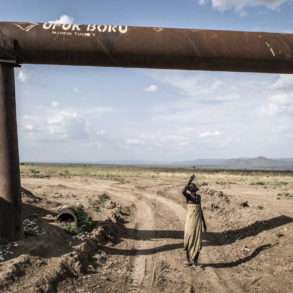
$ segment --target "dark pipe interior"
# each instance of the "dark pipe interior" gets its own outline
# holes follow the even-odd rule
[[[60,222],[75,222],[75,219],[73,215],[69,213],[65,213],[58,215],[58,216],[57,220]]]

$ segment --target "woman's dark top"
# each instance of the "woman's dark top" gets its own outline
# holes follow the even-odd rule
[[[195,194],[190,192],[189,188],[187,185],[183,190],[182,192],[186,199],[186,202],[189,203],[197,204],[201,205],[201,196],[197,193],[198,189],[198,188],[196,189]]]

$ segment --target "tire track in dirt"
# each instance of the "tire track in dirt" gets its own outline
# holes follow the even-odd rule
[[[131,261],[133,269],[132,275],[133,283],[128,292],[152,292],[152,285],[154,278],[154,274],[159,257],[159,255],[154,255],[146,253],[140,253],[143,251],[150,251],[154,249],[154,241],[151,236],[149,240],[139,235],[139,231],[149,232],[150,234],[154,234],[156,230],[156,223],[155,219],[156,211],[156,205],[154,205],[154,200],[147,197],[141,192],[136,190],[134,191],[132,187],[122,188],[125,193],[121,192],[121,188],[116,186],[111,186],[110,192],[111,190],[113,196],[123,200],[127,199],[127,200],[131,199],[136,205],[135,225],[137,232],[136,240],[133,244],[134,249],[138,252],[132,257]],[[156,246],[162,244],[162,241],[155,241]]]
[[[133,270],[132,274],[133,284],[132,291],[136,292],[140,292],[140,288],[142,287],[147,272],[150,268],[151,264],[148,260],[146,255],[142,255],[136,254],[132,259],[132,264]],[[136,198],[136,207],[137,209],[135,219],[136,223],[135,224],[135,230],[145,230],[154,228],[154,215],[151,206],[143,200]],[[138,251],[142,249],[147,249],[152,247],[152,243],[149,243],[138,238],[137,236],[138,240],[134,242],[134,249]]]
[[[115,186],[114,187],[112,183],[106,190],[115,198],[126,200],[134,204],[136,208],[134,226],[129,227],[136,230],[154,230],[154,213],[151,205],[148,201],[144,200],[142,196],[138,193],[130,192],[129,188],[124,189],[120,187]],[[132,272],[131,276],[133,281],[128,291],[129,292],[141,292],[145,278],[148,275],[146,271],[151,272],[153,268],[152,258],[146,255],[133,254],[135,255],[130,256],[130,263],[132,267]],[[135,251],[146,249],[150,249],[153,247],[153,243],[149,241],[142,240],[138,234],[133,241],[127,240],[128,242],[132,242],[127,244],[130,250]],[[97,190],[101,189],[101,186],[98,187],[94,185],[80,186],[80,183],[71,183],[69,187],[73,187],[84,190],[97,192]]]
[[[131,195],[121,193],[121,189],[118,187],[112,187],[110,191],[119,192],[115,196],[125,199],[125,195],[127,199],[135,197],[137,203],[136,206],[138,208],[137,212],[136,223],[138,224],[135,229],[142,230],[145,232],[149,232],[149,239],[141,238],[143,239],[138,239],[138,243],[134,246],[144,254],[146,255],[136,255],[133,260],[134,266],[136,285],[141,284],[140,288],[136,287],[139,291],[137,292],[157,292],[153,286],[154,280],[156,279],[157,269],[160,270],[161,260],[166,262],[166,255],[169,254],[171,260],[175,256],[167,251],[160,251],[160,247],[168,246],[172,246],[174,241],[166,238],[160,239],[155,236],[156,232],[161,231],[168,232],[168,228],[162,224],[160,217],[158,220],[158,210],[166,210],[163,216],[165,221],[172,223],[175,219],[170,220],[166,215],[172,215],[174,211],[168,207],[164,198],[156,199],[140,190],[131,191]],[[142,270],[142,264],[144,260],[145,266],[145,271]],[[181,229],[181,224],[178,225],[178,220],[176,220],[177,224],[177,228]],[[181,244],[182,240],[180,239],[177,243]],[[130,190],[126,188],[126,189],[129,194]],[[142,277],[142,272],[146,274]]]

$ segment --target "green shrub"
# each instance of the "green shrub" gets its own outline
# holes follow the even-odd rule
[[[73,235],[77,235],[77,234],[85,232],[89,232],[94,228],[95,224],[92,218],[85,212],[83,207],[79,207],[74,210],[77,218],[77,226],[75,222],[64,223],[63,225],[62,225],[65,230],[69,233]]]
[[[249,185],[253,185],[264,186],[265,184],[265,182],[259,181],[257,182],[253,182]]]
[[[104,193],[100,195],[99,196],[99,201],[98,199],[99,204],[104,205],[109,199],[110,201],[110,196],[108,194]]]
[[[94,222],[90,216],[86,213],[82,207],[78,207],[76,211],[76,214],[78,222],[78,226],[80,230],[80,232],[87,232],[91,231],[94,227]]]

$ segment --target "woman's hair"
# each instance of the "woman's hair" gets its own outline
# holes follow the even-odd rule
[[[194,192],[198,190],[196,189],[198,189],[194,183],[190,183],[188,186],[188,188],[190,192]]]

